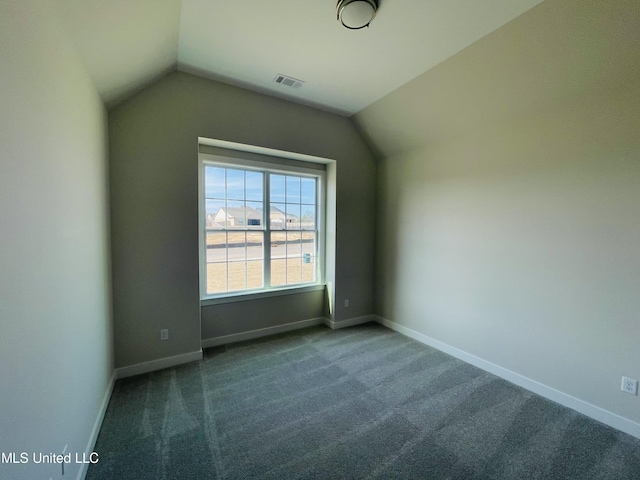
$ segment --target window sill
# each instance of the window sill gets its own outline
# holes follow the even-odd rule
[[[311,292],[316,291],[320,291],[325,289],[325,284],[314,284],[312,285],[298,286],[254,292],[246,292],[232,293],[216,297],[205,297],[200,300],[200,307],[255,300],[258,299]]]

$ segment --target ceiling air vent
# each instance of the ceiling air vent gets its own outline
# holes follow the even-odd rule
[[[295,88],[299,88],[306,82],[281,74],[275,76],[274,82],[282,85],[288,87]]]

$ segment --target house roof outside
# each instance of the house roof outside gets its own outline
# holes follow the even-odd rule
[[[249,219],[263,219],[263,214],[261,209],[256,209],[247,205],[246,207],[221,207],[214,216],[214,218],[221,214],[227,218],[240,219],[244,218]],[[271,206],[270,211],[271,215],[280,215],[288,220],[297,220],[298,216],[291,214],[287,214],[275,206]]]
[[[229,207],[225,209],[224,207],[220,208],[219,212],[226,213],[227,217],[235,218],[237,219],[241,218],[252,219],[262,219],[262,212],[252,207],[246,206],[248,207]]]

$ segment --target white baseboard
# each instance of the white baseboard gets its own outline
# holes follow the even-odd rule
[[[402,334],[473,365],[548,399],[637,438],[640,438],[640,424],[614,413],[594,405],[514,372],[425,335],[414,330],[384,318],[376,316],[376,320],[381,324]]]
[[[255,330],[206,339],[202,340],[201,344],[202,348],[208,348],[253,339],[285,332],[317,325],[325,323],[325,317],[319,317],[317,318],[309,319]]]
[[[116,373],[114,369],[101,403],[96,420],[95,420],[85,451],[85,458],[89,458],[94,449],[103,421],[114,387],[116,379]],[[75,480],[84,480],[88,467],[88,463],[82,463]]]
[[[192,362],[202,360],[203,356],[202,350],[173,356],[137,364],[116,369],[116,377],[119,379],[133,376],[175,366]]]
[[[323,323],[327,326],[332,329],[338,329],[358,325],[374,321],[378,321],[378,317],[374,315],[366,315],[364,316],[356,317],[339,321],[335,321],[325,318]]]

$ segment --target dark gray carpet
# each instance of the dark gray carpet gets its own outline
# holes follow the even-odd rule
[[[101,460],[89,468],[87,479],[358,479],[640,479],[640,441],[531,393],[483,371],[374,323],[335,331],[319,327],[208,350],[204,361],[117,381],[95,449]]]

